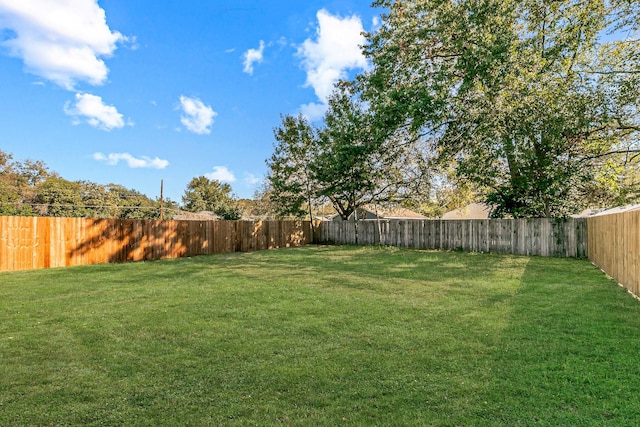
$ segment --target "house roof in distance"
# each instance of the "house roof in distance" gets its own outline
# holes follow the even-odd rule
[[[619,213],[634,211],[640,209],[640,204],[629,204],[631,205],[620,206],[612,208],[602,210],[595,212],[590,215],[585,216],[599,216],[612,214]]]
[[[483,203],[472,203],[467,206],[450,211],[443,214],[442,219],[454,220],[467,219],[488,219],[491,211],[491,207]]]
[[[356,209],[360,216],[363,212],[368,214],[369,218],[374,217],[382,219],[427,219],[427,217],[421,214],[406,208],[400,207],[392,207],[368,204]],[[341,218],[337,213],[327,218],[331,220],[337,220]],[[352,214],[351,218],[353,218]]]
[[[221,217],[210,211],[191,212],[185,211],[180,211],[180,213],[174,216],[173,219],[176,220],[202,221],[213,220],[217,220],[221,219]]]
[[[366,205],[362,209],[366,210],[372,213],[372,214],[376,214],[380,217],[386,219],[428,219],[424,215],[403,207],[384,207],[380,206]]]

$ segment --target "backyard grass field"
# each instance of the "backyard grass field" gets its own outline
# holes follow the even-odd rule
[[[640,303],[586,260],[410,250],[392,248],[308,246],[301,248],[127,264],[114,264],[0,274],[0,426],[105,426],[334,425],[517,426],[640,426]]]

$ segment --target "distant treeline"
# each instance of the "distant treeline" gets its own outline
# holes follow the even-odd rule
[[[139,192],[116,184],[103,185],[88,181],[68,181],[52,171],[41,161],[15,161],[13,156],[0,150],[0,215],[112,218],[129,219],[158,219],[160,215],[161,200],[154,200]],[[163,200],[163,218],[169,219],[178,208],[178,204],[170,200]]]

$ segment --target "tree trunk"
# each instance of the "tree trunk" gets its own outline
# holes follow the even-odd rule
[[[379,246],[382,246],[382,233],[380,217],[378,213],[377,207],[377,203],[374,202],[375,211],[377,227],[378,231],[378,242]]]
[[[354,222],[355,228],[354,226],[355,232],[355,244],[357,245],[359,242],[358,229],[359,221],[357,209],[354,212]]]
[[[308,201],[307,199],[308,205],[308,210],[311,226],[311,233],[312,237],[311,239],[311,243],[315,243],[314,239],[315,235],[315,229],[312,211],[312,206],[311,201],[312,201],[310,193],[310,189],[309,188],[307,193],[308,197]]]

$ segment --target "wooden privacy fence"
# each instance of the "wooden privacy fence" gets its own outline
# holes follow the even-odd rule
[[[29,217],[0,217],[0,271],[10,271],[115,262],[151,260],[221,253],[268,249],[302,245],[312,242],[310,222],[298,221],[175,221]]]
[[[635,295],[640,297],[640,210],[627,212],[588,217],[587,222],[589,231],[588,235],[589,259],[606,273]]]
[[[472,220],[366,220],[358,222],[357,239],[356,243],[356,224],[352,221],[323,221],[320,226],[320,242],[337,243],[379,244],[422,249],[457,250],[532,255],[567,257],[587,257],[587,238],[586,221],[580,217],[566,219],[494,219]]]

